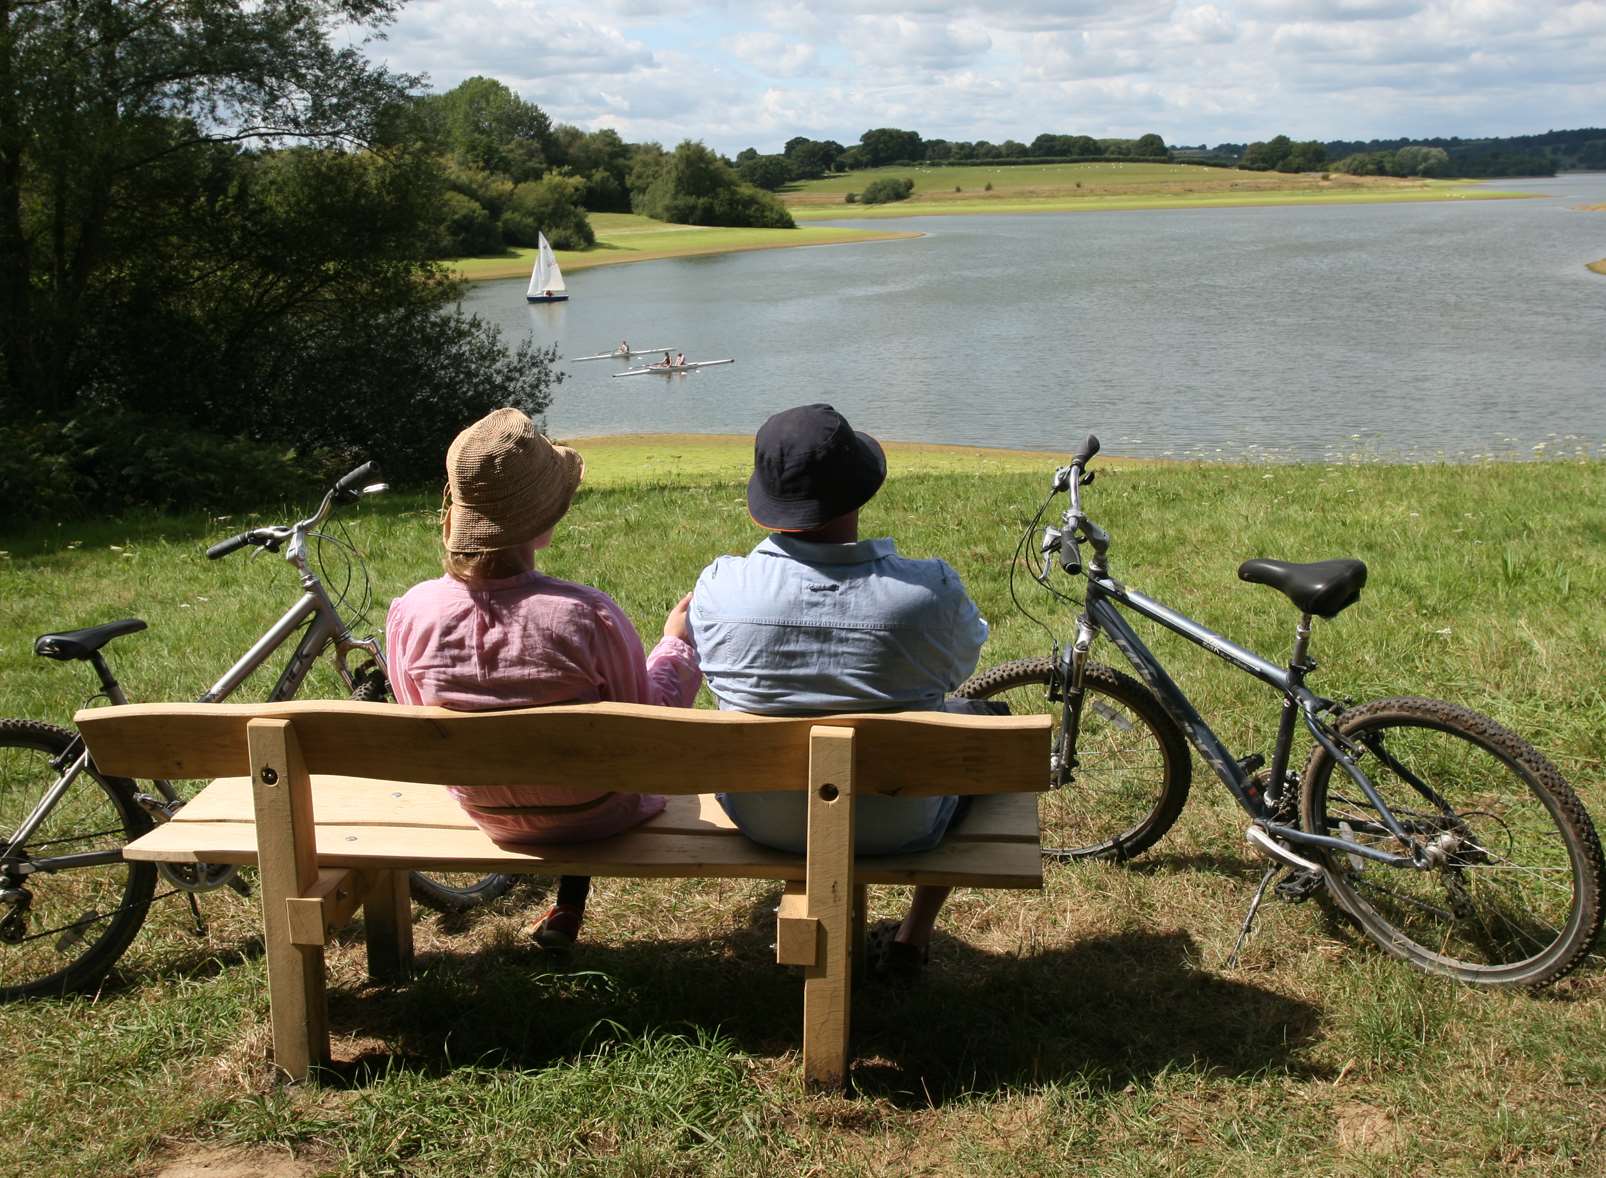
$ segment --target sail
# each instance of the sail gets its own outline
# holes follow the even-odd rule
[[[566,290],[564,280],[548,241],[543,234],[538,233],[537,258],[527,290],[527,297],[537,297],[548,292],[561,293]]]

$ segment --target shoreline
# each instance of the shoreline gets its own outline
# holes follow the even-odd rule
[[[1544,199],[1546,195],[1481,188],[1480,182],[1428,181],[1426,186],[1407,189],[1364,186],[1342,190],[1278,189],[1217,190],[1173,195],[1121,192],[1104,194],[1021,196],[1006,192],[984,198],[903,201],[890,205],[803,202],[787,204],[799,227],[789,230],[691,226],[658,222],[633,214],[601,213],[591,216],[598,244],[585,251],[555,250],[560,266],[567,272],[649,261],[823,245],[843,245],[924,237],[920,230],[850,228],[825,222],[904,219],[930,217],[1039,214],[1437,202],[1464,200]],[[502,281],[527,276],[535,250],[521,247],[509,256],[445,259],[440,263],[457,277],[469,282]]]
[[[594,488],[658,482],[676,485],[700,478],[743,482],[751,472],[753,436],[745,434],[634,433],[552,436],[582,452],[586,465],[585,481]],[[1129,455],[1106,449],[1100,451],[1100,461],[1135,468],[1202,466],[1225,468],[1419,466],[1482,467],[1606,462],[1606,453],[1550,453],[1548,445],[1543,452],[1517,450],[1460,460],[1440,455],[1363,455],[1290,458],[1247,455],[1210,458],[1187,454],[1175,456]],[[1043,476],[1068,461],[1081,437],[1068,439],[1063,448],[1039,450],[878,438],[889,457],[888,478],[949,473],[978,475],[1040,472]]]
[[[776,249],[788,249],[861,244],[923,237],[927,234],[916,230],[867,230],[828,226],[801,226],[795,230],[767,230],[673,225],[665,223],[660,230],[634,230],[598,235],[597,246],[587,251],[554,250],[561,268],[568,273],[603,267],[677,258],[700,257]],[[520,248],[513,257],[445,259],[440,263],[464,281],[479,282],[527,278],[536,252],[533,248]],[[633,249],[627,240],[632,236],[666,236],[674,234],[695,235],[689,244],[678,247]],[[750,239],[752,234],[806,234],[790,240]]]

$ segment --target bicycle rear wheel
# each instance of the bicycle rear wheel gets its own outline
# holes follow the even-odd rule
[[[0,720],[0,1000],[91,989],[127,948],[143,922],[154,891],[156,872],[151,863],[123,861],[51,870],[28,871],[40,860],[119,848],[151,828],[151,821],[134,800],[132,782],[84,772],[75,780],[25,846],[12,846],[7,842],[60,775],[50,762],[66,752],[75,739],[72,732],[52,725],[22,720]]]
[[[1052,787],[1042,795],[1039,808],[1044,856],[1061,860],[1088,858],[1126,860],[1150,848],[1170,829],[1184,808],[1191,780],[1191,763],[1185,737],[1151,694],[1133,678],[1100,664],[1088,664],[1084,680],[1086,690],[1078,734],[1075,779],[1061,789]],[[1049,700],[1049,687],[1056,670],[1048,657],[1009,662],[972,677],[954,692],[961,698],[1005,700],[1014,714],[1052,714],[1057,745],[1062,710],[1059,700]]]
[[[516,880],[514,875],[497,873],[482,875],[475,873],[429,873],[416,871],[409,873],[409,888],[412,899],[424,905],[444,913],[460,913],[500,897],[511,890]],[[354,701],[377,703],[390,702],[393,698],[390,686],[383,673],[376,667],[360,675],[351,696]]]
[[[1601,927],[1602,849],[1588,814],[1558,770],[1523,739],[1479,713],[1442,701],[1404,697],[1374,701],[1343,714],[1337,729],[1359,749],[1355,760],[1408,834],[1428,848],[1429,869],[1397,868],[1354,854],[1324,852],[1326,887],[1338,905],[1385,951],[1423,969],[1481,985],[1538,987],[1553,982],[1580,964]],[[1304,829],[1399,853],[1402,847],[1350,776],[1318,745],[1307,763],[1302,782],[1301,817]]]

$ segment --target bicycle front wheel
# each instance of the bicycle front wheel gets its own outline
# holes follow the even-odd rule
[[[1481,714],[1442,701],[1402,697],[1372,702],[1343,714],[1337,728],[1355,747],[1355,760],[1407,834],[1427,851],[1427,868],[1398,868],[1352,853],[1329,851],[1322,855],[1327,888],[1337,904],[1385,951],[1428,971],[1487,986],[1544,986],[1571,971],[1584,958],[1601,926],[1602,849],[1588,814],[1558,770],[1524,740]],[[1301,816],[1304,829],[1396,853],[1405,849],[1349,775],[1318,745],[1308,761],[1302,781]]]
[[[1085,692],[1077,739],[1077,766],[1070,784],[1043,793],[1039,808],[1044,856],[1060,860],[1092,858],[1124,861],[1150,848],[1171,828],[1183,809],[1191,781],[1191,763],[1185,737],[1151,693],[1131,677],[1103,665],[1089,663],[1084,676]],[[1006,663],[970,678],[954,692],[960,698],[1005,700],[1013,714],[1051,714],[1055,722],[1055,747],[1059,747],[1060,701],[1048,698],[1055,670],[1050,658],[1034,658]]]
[[[60,776],[50,761],[60,758],[74,741],[73,733],[53,725],[21,720],[0,720],[0,1000],[91,989],[127,948],[143,922],[154,891],[156,872],[152,863],[121,861],[71,867],[69,856],[117,849],[152,828],[150,819],[134,800],[132,783],[86,771],[75,780],[25,845],[11,845],[8,841]]]

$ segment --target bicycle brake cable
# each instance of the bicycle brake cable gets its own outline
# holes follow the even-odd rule
[[[1053,496],[1052,491],[1041,505],[1024,530],[1011,561],[1009,583],[1011,598],[1019,612],[1045,632],[1052,642],[1055,638],[1052,628],[1028,609],[1018,595],[1016,584],[1016,573],[1022,562],[1023,550],[1027,569],[1032,570],[1031,552],[1027,546],[1028,542],[1036,533],[1038,525]],[[1057,596],[1063,596],[1050,587],[1049,591]],[[1042,579],[1034,575],[1041,584]]]

